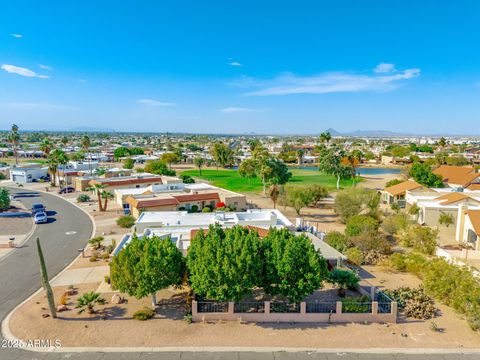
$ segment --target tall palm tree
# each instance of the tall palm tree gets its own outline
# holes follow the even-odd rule
[[[91,142],[89,137],[88,135],[84,135],[81,139],[81,145],[83,150],[88,153],[91,146]],[[90,177],[92,174],[91,155],[92,154],[89,154],[89,167]]]
[[[53,146],[49,139],[43,139],[43,140],[40,146],[41,150],[45,153],[46,157],[48,157],[53,147]]]
[[[98,184],[98,183],[93,185],[86,190],[89,190],[95,192],[96,192],[97,197],[98,199],[99,211],[103,212],[104,210],[102,203],[102,192],[104,191],[105,187],[105,185],[103,184]]]
[[[65,165],[68,161],[68,159],[65,153],[60,149],[55,149],[50,152],[49,153],[47,160],[48,168],[48,170],[51,176],[51,184],[52,186],[56,186],[56,180],[58,177],[58,171],[59,165]]]
[[[268,194],[273,203],[274,207],[275,210],[276,208],[276,204],[280,194],[280,190],[279,185],[274,183],[274,184],[271,185],[269,189]]]
[[[8,136],[8,141],[12,144],[13,150],[15,157],[15,162],[18,167],[18,152],[17,148],[20,141],[19,128],[16,124],[13,124],[11,128],[11,132]]]
[[[108,200],[111,199],[115,198],[114,197],[113,193],[109,191],[104,190],[101,192],[101,196],[104,200],[103,209],[103,211],[107,211]]]

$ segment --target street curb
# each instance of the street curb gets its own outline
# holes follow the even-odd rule
[[[9,326],[10,320],[13,315],[18,309],[32,298],[41,292],[43,288],[39,288],[39,289],[15,307],[3,320],[1,324],[1,331],[2,335],[6,340],[16,344],[22,344],[22,340],[18,339],[11,331]],[[90,237],[94,237],[96,233],[96,224],[94,219],[87,211],[76,204],[67,200],[60,196],[54,193],[47,192],[42,190],[33,190],[47,194],[55,196],[71,204],[79,209],[85,213],[89,217],[92,224],[92,233]],[[52,278],[49,280],[52,281],[59,277],[73,265],[83,254],[78,254],[67,266]],[[33,348],[25,346],[20,346],[17,348],[21,349],[36,352],[44,352],[50,350],[45,350],[37,348]],[[33,234],[33,230],[27,239],[22,242],[23,243],[29,240]],[[87,241],[87,243],[85,247],[89,246]]]

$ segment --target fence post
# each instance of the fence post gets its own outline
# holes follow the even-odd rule
[[[235,303],[233,302],[228,302],[228,314],[233,315],[234,313],[234,307]]]
[[[264,313],[266,314],[270,314],[270,301],[265,301],[264,304]]]
[[[397,302],[393,301],[391,303],[391,313],[393,317],[393,322],[396,323],[397,321],[398,306]]]
[[[374,301],[372,301],[372,310],[371,308],[372,314],[378,314],[378,302]]]
[[[342,303],[341,301],[337,301],[336,304],[336,314],[342,314]]]
[[[372,285],[370,288],[370,296],[372,301],[375,301],[376,299],[375,294],[376,296],[376,290],[375,286]]]
[[[300,314],[306,314],[306,302],[301,302],[300,305]]]
[[[193,300],[192,303],[192,319],[195,320],[198,314],[198,310],[197,306],[198,304],[196,300]]]

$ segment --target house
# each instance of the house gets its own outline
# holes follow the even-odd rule
[[[433,171],[433,173],[442,176],[444,184],[449,187],[456,188],[468,188],[470,185],[475,184],[480,185],[480,173],[477,173],[474,167],[468,166],[458,166],[442,165]]]
[[[264,236],[270,227],[294,229],[293,224],[277,209],[256,209],[243,212],[223,212],[201,213],[190,213],[183,211],[143,212],[139,217],[136,222],[134,230],[139,237],[148,236],[158,236],[162,238],[170,238],[183,253],[186,254],[188,248],[191,240],[197,231],[207,230],[210,225],[218,224],[224,228],[228,228],[238,225],[251,227],[256,229]],[[115,255],[131,240],[132,234],[126,234],[119,243],[113,253]]]
[[[404,209],[406,203],[405,199],[407,191],[415,190],[424,188],[423,186],[412,180],[408,180],[392,186],[390,186],[385,188],[382,192],[383,202],[390,205],[395,204]]]
[[[154,185],[136,189],[121,189],[115,190],[115,199],[118,204],[131,213],[134,217],[138,217],[142,211],[169,211],[184,210],[196,212],[208,207],[213,210],[217,204],[221,202],[227,207],[237,210],[245,210],[247,207],[246,195],[240,194],[203,183],[195,184],[174,183],[170,184]]]
[[[468,209],[467,207],[463,207],[459,213],[459,221],[457,222],[456,233],[456,240],[461,243],[468,243],[475,250],[480,250],[480,209],[476,210]]]
[[[105,177],[105,175],[99,176],[81,176],[75,177],[73,183],[76,191],[83,191],[97,184],[104,185],[106,190],[112,190],[120,188],[139,188],[143,186],[155,185],[162,184],[162,176],[146,173],[137,174],[128,176],[117,176]]]
[[[14,182],[23,184],[28,183],[39,181],[39,180],[48,176],[48,167],[44,166],[40,164],[24,164],[26,165],[21,165],[14,167],[10,169],[10,179]]]

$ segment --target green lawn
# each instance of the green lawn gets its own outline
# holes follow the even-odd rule
[[[209,181],[212,185],[238,192],[262,192],[262,184],[260,178],[250,179],[241,178],[236,170],[226,169],[221,169],[217,170],[211,169],[203,169],[201,177],[198,170],[186,170],[181,173],[184,174],[203,179]],[[320,184],[325,186],[330,190],[334,190],[336,187],[336,178],[332,176],[320,173],[319,171],[292,169],[291,168],[292,176],[288,184],[308,185],[309,184]],[[352,180],[341,180],[341,187],[352,186]],[[357,178],[356,181],[361,181],[361,178]]]

